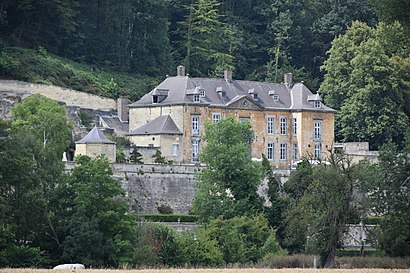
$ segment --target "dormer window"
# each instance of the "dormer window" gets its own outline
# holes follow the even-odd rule
[[[258,100],[258,95],[259,94],[255,93],[253,95],[253,100]]]
[[[155,104],[159,102],[158,96],[157,95],[153,95],[152,98],[152,103],[154,103]]]
[[[200,91],[200,97],[205,97],[205,91],[206,90],[202,89]]]
[[[157,89],[157,88],[153,91],[152,96],[152,103],[154,104],[159,103],[163,101],[167,98],[169,91],[168,89]]]
[[[217,94],[222,98],[220,99],[226,99],[226,93],[222,88],[221,86],[218,86],[216,89]]]
[[[248,95],[249,93],[252,97],[254,101],[255,99],[257,102],[258,98],[258,94],[253,88],[248,90]]]
[[[272,97],[273,99],[273,101],[278,102],[279,100],[279,95],[278,94],[274,94]]]
[[[321,101],[320,100],[316,100],[315,102],[314,100],[314,104],[315,108],[321,108]]]
[[[196,94],[194,95],[193,96],[193,102],[195,103],[199,103],[200,101],[200,95]]]

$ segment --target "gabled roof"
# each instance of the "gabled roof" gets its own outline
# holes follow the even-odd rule
[[[314,108],[313,102],[307,99],[318,98],[303,83],[299,83],[292,86],[282,83],[273,83],[237,80],[230,81],[223,78],[191,78],[187,76],[177,76],[173,77],[168,77],[149,93],[145,95],[138,101],[127,106],[131,108],[136,107],[147,107],[155,105],[151,97],[156,93],[158,89],[168,90],[168,94],[165,99],[158,103],[158,105],[192,104],[220,107],[227,107],[239,98],[245,96],[253,100],[252,94],[257,94],[258,100],[254,102],[263,109],[274,109],[283,110],[288,109],[309,110],[329,112],[335,112],[331,108],[324,106],[320,108]],[[205,97],[201,97],[199,103],[193,101],[193,95],[197,93],[199,89],[205,91]],[[278,101],[273,100],[273,95],[279,96]],[[224,92],[224,97],[220,94]]]
[[[95,125],[94,128],[82,139],[76,142],[76,144],[94,143],[105,144],[116,144],[115,142],[111,141],[107,138],[105,136]]]
[[[170,115],[164,115],[158,117],[146,124],[134,130],[127,134],[125,135],[157,135],[161,134],[176,135],[182,135],[182,133],[179,129],[175,122],[173,120]]]

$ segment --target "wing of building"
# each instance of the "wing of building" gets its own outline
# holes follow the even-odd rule
[[[292,73],[285,74],[284,84],[236,80],[232,79],[232,71],[226,70],[223,78],[192,78],[185,74],[184,66],[178,66],[176,77],[168,77],[155,88],[136,102],[129,105],[129,131],[128,136],[143,154],[150,155],[158,148],[166,158],[175,162],[188,163],[198,162],[200,153],[204,146],[201,142],[201,137],[204,132],[204,124],[206,120],[217,122],[228,117],[234,117],[241,121],[250,121],[254,132],[254,140],[252,144],[252,158],[261,159],[263,152],[271,162],[273,167],[286,170],[291,168],[292,162],[296,162],[303,156],[311,156],[320,159],[331,148],[334,138],[334,110],[323,104],[319,94],[314,94],[302,83],[292,83]]]

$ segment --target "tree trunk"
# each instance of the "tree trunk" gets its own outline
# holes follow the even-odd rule
[[[336,264],[335,261],[336,247],[334,246],[332,246],[327,256],[324,264],[324,268],[335,268]]]

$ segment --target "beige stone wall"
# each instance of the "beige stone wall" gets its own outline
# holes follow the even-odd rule
[[[162,115],[170,115],[179,128],[182,130],[183,120],[183,112],[184,106],[180,105],[172,106],[163,106],[160,105],[156,106],[149,107],[133,108],[129,108],[129,130],[131,131],[144,125],[156,118]]]
[[[206,121],[212,121],[212,113],[221,113],[221,120],[232,116],[237,119],[244,118],[249,118],[251,122],[254,138],[252,145],[251,156],[257,160],[261,160],[262,153],[267,154],[267,147],[268,143],[274,143],[274,157],[271,161],[272,166],[279,169],[290,169],[293,162],[292,157],[293,145],[295,142],[298,146],[298,156],[297,160],[302,158],[302,156],[313,155],[314,151],[314,119],[322,120],[322,146],[323,158],[326,154],[327,150],[331,148],[334,140],[334,113],[308,112],[272,111],[262,111],[251,109],[231,109],[212,107],[206,107],[191,105],[185,106],[171,106],[144,108],[133,108],[131,116],[138,117],[145,117],[154,118],[154,115],[165,114],[170,114],[179,127],[183,134],[180,138],[180,149],[181,157],[177,159],[168,159],[187,163],[191,163],[191,143],[194,138],[200,140],[200,150],[202,150],[206,144],[202,139],[204,133]],[[192,136],[191,118],[194,114],[200,116],[199,136]],[[165,140],[160,143],[162,153],[168,155],[168,151],[172,151],[172,143],[177,140]],[[267,119],[269,116],[274,118],[274,134],[270,135],[267,134]],[[286,117],[287,121],[287,125],[286,134],[280,135],[280,117]],[[280,160],[280,144],[287,144],[287,160]],[[293,118],[297,118],[297,130],[296,134],[293,133]],[[133,123],[130,117],[130,128]]]
[[[84,155],[86,155],[94,159],[103,154],[107,157],[109,163],[115,163],[116,159],[116,145],[114,144],[108,144],[88,143],[83,143],[79,144],[76,144],[76,147],[75,156]]]
[[[101,109],[116,109],[117,107],[115,100],[94,95],[70,89],[63,88],[58,86],[41,84],[36,84],[23,82],[19,81],[9,80],[0,80],[0,91],[20,93],[40,94],[41,95],[57,101],[66,103],[67,106],[75,106],[86,109],[92,109],[96,110]]]
[[[183,159],[182,144],[181,139],[182,141],[182,136],[178,135],[162,135],[161,138],[161,150],[162,154],[167,160],[171,160],[177,162],[181,162]],[[173,153],[173,147],[175,143],[178,147],[176,157]]]
[[[161,147],[161,139],[160,141],[161,136],[159,135],[137,135],[135,136],[129,136],[130,141],[134,144],[139,147],[149,147],[151,146],[157,148]]]

